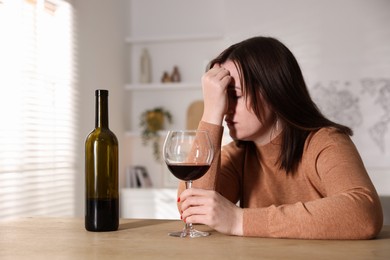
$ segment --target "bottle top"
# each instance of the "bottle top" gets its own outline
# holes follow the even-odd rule
[[[95,96],[108,96],[109,92],[108,90],[99,89],[95,91]]]

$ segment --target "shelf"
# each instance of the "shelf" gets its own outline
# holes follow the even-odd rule
[[[215,40],[219,40],[223,39],[223,35],[208,34],[204,34],[202,35],[189,35],[185,36],[181,35],[176,35],[160,37],[156,36],[157,37],[128,37],[126,38],[126,42],[130,44],[154,43],[161,43],[166,42],[164,43],[171,42],[196,41]]]
[[[201,83],[199,82],[189,82],[187,83],[152,83],[148,84],[142,83],[127,84],[125,87],[126,90],[135,91],[155,91],[162,90],[160,91],[171,90],[194,90],[198,89],[201,90]]]
[[[141,130],[139,131],[126,131],[125,134],[126,137],[135,137],[137,138],[142,136],[142,134]],[[159,136],[164,137],[167,135],[169,130],[160,130],[162,131],[158,131]]]

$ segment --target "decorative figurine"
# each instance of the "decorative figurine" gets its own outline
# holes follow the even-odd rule
[[[142,52],[140,62],[140,83],[151,83],[152,79],[151,78],[151,65],[150,56],[148,51],[145,47]]]
[[[167,83],[172,82],[171,76],[167,73],[169,72],[164,71],[162,76],[161,81],[163,83]]]
[[[177,66],[174,66],[173,71],[171,75],[171,81],[174,82],[180,82],[181,80],[181,78],[179,70]]]

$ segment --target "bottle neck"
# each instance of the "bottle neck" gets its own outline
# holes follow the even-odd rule
[[[106,95],[96,95],[96,109],[95,124],[95,128],[109,128],[108,113],[108,96]]]

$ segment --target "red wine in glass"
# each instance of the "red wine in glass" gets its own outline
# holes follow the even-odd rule
[[[171,173],[177,178],[184,181],[188,181],[195,180],[200,178],[207,172],[211,165],[207,164],[187,164],[183,163],[185,164],[167,164],[167,166]]]
[[[191,188],[193,181],[198,179],[205,175],[210,167],[214,154],[213,146],[209,137],[207,131],[195,130],[182,130],[178,131],[169,131],[165,140],[163,150],[163,155],[165,163],[172,174],[179,179],[185,181],[187,189]],[[186,224],[183,230],[178,232],[169,233],[170,236],[181,237],[202,237],[210,234],[207,232],[202,232],[194,229],[191,223],[186,223]]]

